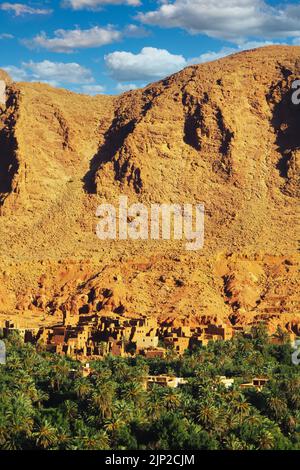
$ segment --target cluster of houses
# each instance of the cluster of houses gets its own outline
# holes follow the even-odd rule
[[[21,326],[14,321],[6,320],[0,325],[4,338],[16,330],[23,341],[39,345],[51,352],[72,357],[81,360],[102,358],[109,355],[125,357],[131,355],[142,354],[147,358],[164,357],[168,349],[172,349],[176,353],[180,355],[198,345],[207,345],[209,341],[230,340],[240,329],[223,324],[219,325],[212,324],[195,327],[184,326],[176,327],[165,324],[159,324],[155,318],[142,317],[138,318],[128,318],[117,316],[102,316],[98,315],[88,316],[81,315],[76,320],[66,314],[63,324],[50,327],[34,327]],[[144,388],[150,390],[155,384],[164,387],[177,388],[187,383],[186,379],[165,374],[159,375],[149,375],[145,377]],[[261,392],[268,381],[268,377],[256,377],[246,383],[239,383],[238,386],[242,389],[254,388]],[[234,386],[235,379],[219,376],[219,382],[229,389]],[[93,372],[88,363],[81,366],[81,372],[83,377],[89,376]],[[275,335],[273,339],[276,344],[278,339]],[[294,338],[290,335],[291,343]]]
[[[212,324],[195,327],[184,326],[176,327],[166,324],[159,324],[155,318],[144,317],[134,318],[126,318],[118,316],[80,315],[75,322],[71,316],[66,315],[63,324],[51,327],[29,328],[19,326],[16,322],[6,321],[2,326],[4,337],[16,329],[25,342],[29,342],[43,346],[49,351],[59,354],[81,359],[103,357],[109,354],[116,356],[122,356],[142,354],[148,358],[155,357],[164,357],[169,348],[181,356],[185,351],[200,345],[207,345],[208,341],[226,340],[231,339],[234,333],[233,328],[227,325],[216,325]]]
[[[187,350],[191,350],[199,346],[206,346],[209,341],[229,340],[237,333],[242,331],[240,327],[235,327],[225,324],[215,325],[217,324],[200,325],[195,327],[187,326],[176,326],[164,323],[160,323],[154,318],[150,318],[145,316],[136,318],[124,317],[117,315],[82,314],[75,317],[69,313],[65,313],[63,322],[55,326],[33,328],[19,325],[14,321],[5,321],[0,327],[2,327],[4,337],[16,330],[24,341],[39,345],[48,351],[82,360],[100,358],[109,355],[125,357],[131,355],[143,354],[146,358],[164,357],[168,350],[173,350],[176,354],[181,355]],[[278,340],[274,337],[274,342]]]

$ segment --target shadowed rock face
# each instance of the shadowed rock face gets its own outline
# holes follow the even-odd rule
[[[299,204],[299,110],[291,101],[291,85],[300,75],[299,47],[278,46],[245,52],[212,63],[190,67],[164,80],[117,97],[103,96],[90,97],[33,83],[11,84],[8,78],[8,101],[0,116],[0,242],[1,249],[0,311],[28,315],[34,322],[46,314],[47,321],[69,309],[87,313],[109,311],[126,315],[142,313],[183,323],[224,320],[238,325],[264,319],[274,328],[278,324],[295,329],[299,319],[299,291],[297,243],[299,239],[297,211]],[[97,205],[102,202],[117,203],[120,194],[127,195],[130,203],[205,203],[205,247],[199,252],[186,253],[184,241],[145,242],[139,241],[99,241],[95,235]],[[110,291],[109,301],[104,295]]]

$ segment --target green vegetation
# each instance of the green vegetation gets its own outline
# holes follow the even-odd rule
[[[108,357],[102,361],[95,361],[90,365],[94,372],[86,378],[82,377],[80,363],[35,349],[32,345],[22,343],[16,334],[12,334],[6,342],[8,352],[7,365],[0,365],[0,449],[158,449],[162,450],[179,449],[300,449],[300,368],[291,363],[292,348],[287,344],[280,346],[270,345],[263,330],[257,329],[251,339],[237,337],[229,342],[217,342],[181,357],[175,357],[171,351],[167,358],[147,360],[143,357],[125,358]],[[147,373],[154,374],[167,373],[188,378],[187,384],[175,389],[161,387],[157,385],[147,392],[143,386]],[[261,392],[253,388],[240,390],[239,384],[257,375],[267,375],[270,380]],[[227,390],[218,380],[218,374],[235,378],[234,387]]]

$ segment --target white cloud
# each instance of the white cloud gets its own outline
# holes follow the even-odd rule
[[[151,47],[144,47],[137,55],[130,52],[118,51],[111,53],[105,56],[105,63],[111,76],[120,82],[134,80],[145,80],[158,79],[182,69],[186,64],[185,58],[181,55],[174,55],[164,49],[159,49]]]
[[[248,50],[271,45],[274,45],[275,43],[268,41],[262,42],[250,41],[239,45],[236,47],[224,47],[218,51],[209,51],[204,53],[199,56],[188,60],[188,64],[198,64],[206,62],[214,61],[232,54]]]
[[[55,86],[66,84],[90,84],[94,82],[94,79],[90,70],[76,63],[69,63],[53,62],[46,60],[39,62],[22,62],[21,67],[11,66],[12,65],[1,67],[16,81],[39,81],[51,84]]]
[[[271,6],[263,0],[221,0],[209,0],[176,0],[171,3],[164,3],[156,10],[138,14],[138,17],[143,23],[151,25],[156,25],[167,28],[179,27],[193,34],[205,34],[211,37],[221,38],[233,41],[238,43],[243,41],[247,38],[273,38],[300,37],[300,4],[287,4],[283,6]]]
[[[14,37],[13,35],[6,33],[0,33],[0,40],[3,39],[13,39]]]
[[[128,91],[134,90],[138,88],[139,88],[136,84],[130,83],[131,84],[126,84],[118,83],[116,87],[117,91],[121,93]]]
[[[105,92],[105,87],[101,85],[83,85],[80,90],[77,91],[79,92],[91,95],[101,94]]]
[[[25,81],[28,79],[28,75],[26,71],[24,69],[11,65],[7,66],[1,66],[0,68],[1,68],[7,72],[12,78],[13,80],[18,81]]]
[[[94,80],[91,72],[89,69],[82,66],[77,63],[69,63],[53,62],[45,60],[41,62],[35,62],[31,61],[27,63],[24,63],[25,68],[29,71],[33,78],[39,80],[41,79],[46,80],[54,80],[60,83],[92,83]]]
[[[198,64],[212,61],[217,60],[233,53],[238,52],[238,49],[229,47],[225,47],[218,51],[209,51],[204,53],[197,57],[188,60],[189,64]]]
[[[20,16],[28,14],[29,15],[46,15],[51,14],[53,10],[49,9],[34,8],[27,5],[22,4],[18,3],[13,3],[5,2],[1,4],[0,5],[0,9],[4,11],[8,11],[13,12],[15,16]]]
[[[139,81],[160,79],[182,69],[187,66],[197,64],[213,61],[235,53],[276,44],[280,44],[270,41],[249,41],[234,47],[224,47],[217,51],[209,51],[202,54],[197,57],[190,58],[186,58],[180,55],[174,55],[167,51],[150,47],[143,48],[140,53],[134,54],[130,52],[118,51],[109,54],[105,56],[105,63],[111,77],[121,82],[126,82],[130,80]],[[118,83],[116,87],[118,91],[122,92],[138,88],[135,84]]]
[[[94,27],[90,29],[82,30],[81,29],[69,30],[60,29],[55,31],[53,38],[48,38],[45,33],[41,33],[33,38],[32,40],[24,40],[23,42],[29,47],[37,48],[41,47],[53,52],[72,52],[76,49],[82,48],[88,48],[99,47],[120,40],[122,35],[121,33],[110,26],[105,27],[107,28],[98,27]]]
[[[129,24],[124,30],[124,36],[129,37],[137,38],[149,36],[150,32],[145,29],[144,27],[138,26],[134,24]]]
[[[85,9],[90,10],[98,10],[102,8],[103,6],[108,5],[120,5],[122,4],[132,6],[138,6],[141,4],[140,0],[65,0],[61,3],[66,7],[70,7],[75,10],[81,10]]]

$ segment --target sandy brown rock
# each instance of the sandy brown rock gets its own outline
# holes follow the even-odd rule
[[[80,313],[111,312],[124,315],[147,314],[181,323],[219,321],[241,324],[264,320],[273,328],[279,323],[295,330],[300,320],[297,242],[299,238],[299,202],[300,108],[291,103],[291,84],[300,74],[300,47],[276,46],[245,52],[211,63],[191,67],[141,90],[132,91],[117,97],[104,96],[90,97],[34,83],[11,84],[6,108],[0,116],[0,211],[1,281],[0,310],[5,314],[31,315],[35,318],[60,318],[65,312]],[[184,241],[100,241],[95,234],[97,205],[101,202],[118,203],[119,194],[127,195],[130,202],[205,203],[205,247],[198,252],[186,252]]]

